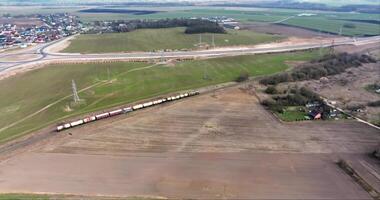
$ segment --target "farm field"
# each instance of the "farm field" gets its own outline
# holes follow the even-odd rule
[[[168,28],[166,29],[141,29],[126,33],[110,33],[98,35],[99,34],[89,34],[81,35],[71,41],[70,46],[63,50],[63,52],[74,53],[78,52],[81,53],[103,53],[116,52],[139,51],[151,51],[169,49],[197,49],[200,39],[200,34],[184,34],[185,28]],[[256,33],[252,31],[241,31],[229,30],[227,34],[214,34],[215,47],[241,45],[251,45],[279,40],[283,37],[273,35]],[[212,45],[212,34],[202,34],[202,44],[210,46]]]
[[[307,11],[307,13],[316,14],[313,16],[297,16],[305,11],[300,10],[286,9],[271,9],[243,8],[232,8],[228,9],[222,8],[212,8],[204,7],[193,9],[190,7],[185,10],[171,10],[167,12],[162,12],[146,15],[128,15],[123,19],[157,19],[170,18],[193,17],[203,17],[224,16],[236,19],[243,23],[250,22],[257,22],[276,23],[319,31],[335,34],[340,34],[340,27],[346,24],[351,24],[355,26],[354,28],[347,28],[343,27],[342,35],[353,36],[376,35],[380,35],[379,19],[377,14],[349,13],[328,12],[320,11]],[[81,18],[85,21],[91,21],[96,20],[98,16],[95,14],[81,13]],[[102,16],[112,17],[116,18],[121,16],[118,14],[103,13]],[[369,20],[377,23],[371,23],[363,20]],[[293,17],[287,20],[285,20],[290,17]]]
[[[316,31],[320,31],[337,34],[340,34],[340,28],[342,27],[341,35],[354,36],[367,36],[380,35],[380,25],[371,23],[355,22],[342,19],[338,19],[322,17],[313,17],[305,19],[306,18],[297,17],[288,20],[282,23],[282,24],[294,26],[309,29]],[[354,26],[351,28],[345,27],[344,24],[349,24]]]
[[[218,58],[206,60],[189,61],[162,65],[143,63],[128,63],[122,62],[103,64],[64,64],[47,67],[11,77],[0,81],[0,92],[4,95],[0,100],[0,143],[41,128],[55,122],[59,122],[66,118],[111,107],[182,90],[186,90],[235,80],[241,73],[247,73],[251,76],[259,76],[271,74],[285,70],[289,67],[285,62],[290,61],[308,60],[318,57],[319,51],[300,52],[265,55],[258,55]],[[75,80],[79,91],[79,95],[83,102],[79,105],[73,105],[71,97],[71,80]]]
[[[299,17],[297,15],[305,12],[301,10],[289,9],[244,8],[234,7],[228,8],[200,6],[172,7],[154,7],[150,6],[142,7],[118,7],[113,9],[137,10],[154,11],[163,11],[152,14],[140,14],[136,15],[125,13],[88,13],[79,11],[96,7],[89,6],[55,7],[29,6],[25,7],[12,7],[0,8],[0,15],[8,13],[14,15],[38,13],[45,14],[49,13],[66,12],[72,13],[79,16],[82,21],[86,22],[90,22],[98,20],[117,20],[140,19],[157,19],[189,17],[203,17],[224,16],[236,19],[243,23],[248,22],[258,22],[275,23],[283,20],[281,24],[320,31],[336,34],[340,33],[340,27],[345,24],[353,24],[356,28],[343,28],[342,35],[352,36],[375,35],[380,35],[379,18],[378,14],[350,13],[318,11],[307,11],[307,13],[317,14],[313,16],[305,16]],[[370,20],[372,23],[368,21],[359,21],[362,20]],[[284,19],[295,17],[288,20]]]
[[[264,109],[250,90],[249,83],[212,92],[109,119],[55,134],[48,140],[37,144],[24,153],[0,163],[0,192],[12,191],[19,192],[23,191],[53,193],[63,193],[87,195],[126,196],[143,196],[164,197],[172,199],[209,199],[214,198],[241,199],[372,199],[368,194],[335,164],[341,153],[348,157],[368,152],[375,147],[380,137],[377,130],[355,121],[309,122],[281,123]]]

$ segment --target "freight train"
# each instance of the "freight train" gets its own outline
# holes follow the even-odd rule
[[[141,109],[161,104],[167,102],[178,100],[184,98],[200,94],[197,90],[192,92],[186,93],[168,97],[149,102],[143,103],[128,107],[122,108],[108,112],[106,112],[99,114],[87,117],[83,119],[78,120],[68,123],[61,124],[56,127],[56,131],[58,132],[78,126],[89,123],[99,120],[131,112]]]

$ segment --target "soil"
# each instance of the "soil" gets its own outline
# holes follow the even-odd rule
[[[345,156],[365,154],[373,150],[380,140],[378,130],[355,121],[322,121],[283,123],[275,118],[260,105],[254,91],[249,86],[249,82],[238,86],[233,86],[205,93],[201,95],[101,121],[58,133],[36,133],[48,138],[37,142],[26,150],[7,159],[0,163],[0,192],[16,192],[59,193],[81,195],[132,196],[146,196],[176,198],[230,199],[370,199],[369,195],[340,170],[335,163],[343,153]]]

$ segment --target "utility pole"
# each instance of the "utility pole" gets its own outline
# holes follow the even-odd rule
[[[334,51],[335,41],[333,38],[330,49],[330,53],[331,55],[335,53]]]
[[[319,51],[320,58],[322,56],[322,52],[323,44],[321,41]]]
[[[200,34],[199,37],[199,45],[203,44],[202,43],[202,34]]]
[[[107,71],[108,82],[109,80],[110,82],[110,70],[108,66]]]
[[[343,35],[342,34],[343,29],[343,25],[342,24],[339,30],[339,36]]]
[[[74,80],[72,80],[72,85],[73,99],[75,103],[77,103],[81,100],[80,99],[78,95],[77,88]]]
[[[204,80],[208,80],[209,78],[208,79],[207,67],[204,67],[204,73],[203,78]]]
[[[215,41],[214,34],[212,34],[212,45],[214,49],[215,47]]]

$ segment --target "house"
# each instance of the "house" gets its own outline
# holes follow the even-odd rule
[[[309,112],[309,116],[311,119],[318,120],[322,118],[322,113],[321,112],[317,110],[312,110],[314,111]]]

